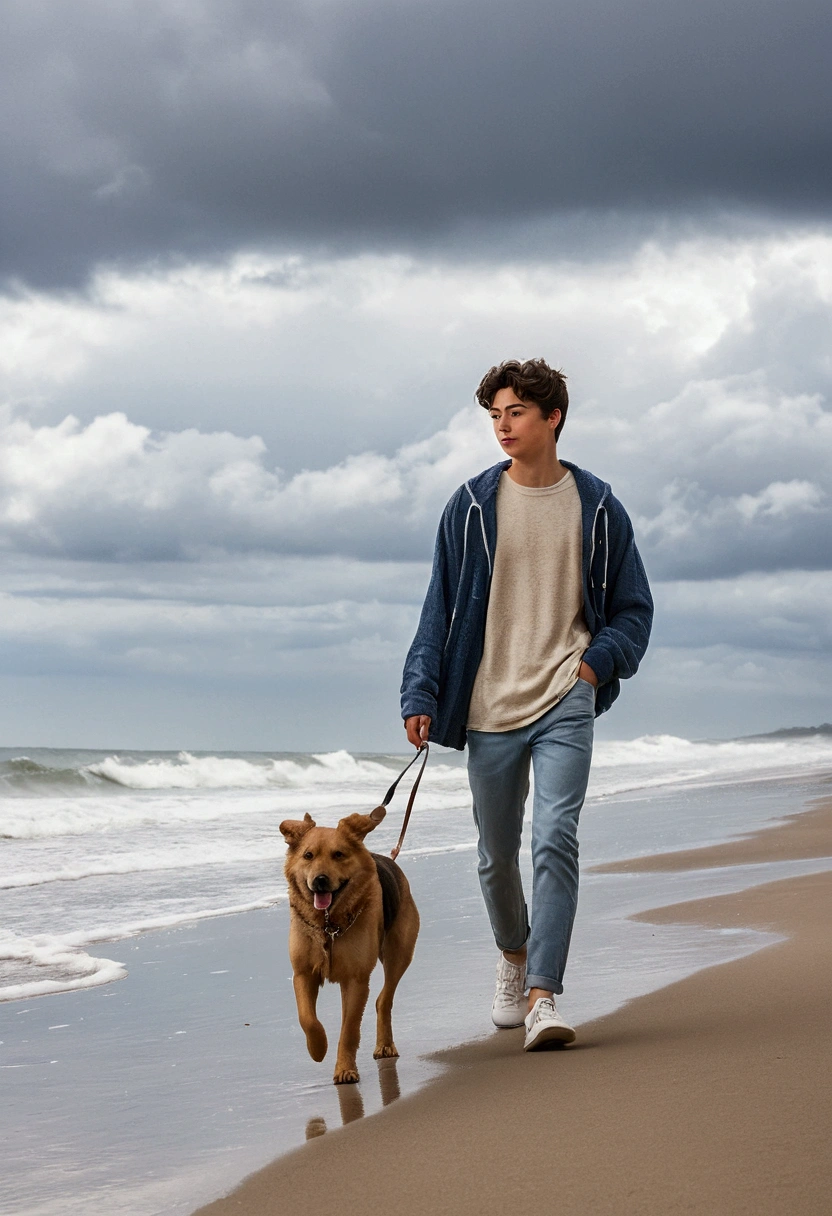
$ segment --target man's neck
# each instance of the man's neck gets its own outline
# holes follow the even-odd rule
[[[516,484],[531,488],[542,488],[554,485],[568,473],[568,469],[558,460],[556,445],[551,446],[531,460],[520,461],[515,457],[507,470],[507,474]]]

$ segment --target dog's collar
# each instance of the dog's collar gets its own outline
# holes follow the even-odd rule
[[[325,909],[324,922],[324,932],[329,938],[331,943],[339,936],[347,931],[355,922],[363,910],[363,906],[349,919],[348,924],[330,927],[329,922],[329,909]]]

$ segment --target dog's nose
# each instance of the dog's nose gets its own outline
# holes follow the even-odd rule
[[[329,880],[327,876],[319,873],[312,881],[311,887],[313,891],[323,892],[329,890]]]

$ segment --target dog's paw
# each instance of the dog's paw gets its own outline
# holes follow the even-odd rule
[[[326,1033],[322,1025],[318,1024],[318,1026],[311,1029],[306,1033],[306,1039],[308,1051],[310,1055],[315,1062],[320,1062],[325,1058],[327,1051],[327,1038]]]
[[[373,1059],[378,1059],[398,1057],[399,1054],[394,1044],[390,1043],[377,1046],[373,1054]]]
[[[354,1068],[347,1068],[336,1070],[333,1076],[333,1080],[335,1084],[348,1084],[357,1083],[360,1079],[359,1072]]]

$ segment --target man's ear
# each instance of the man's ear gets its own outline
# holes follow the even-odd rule
[[[339,821],[339,827],[353,836],[361,840],[381,822],[386,814],[386,810],[382,805],[372,811],[369,815],[353,814]]]
[[[312,829],[316,826],[315,822],[307,812],[302,821],[285,820],[279,825],[279,829],[286,840],[290,848],[296,847],[302,838]]]

